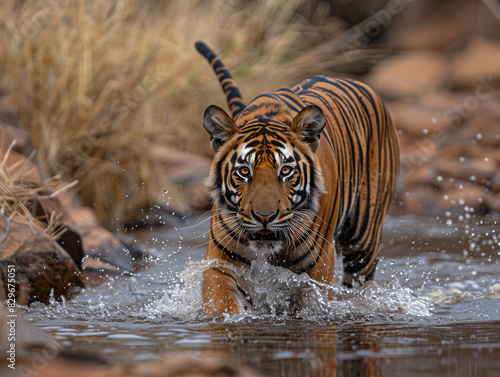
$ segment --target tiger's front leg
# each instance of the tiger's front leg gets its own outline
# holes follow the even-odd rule
[[[307,273],[311,278],[325,285],[336,285],[336,280],[334,276],[335,269],[336,253],[335,247],[333,243],[333,229],[325,224],[324,227],[328,228],[325,232],[325,236],[322,237],[322,241],[316,248],[314,254],[317,254],[317,262],[313,268]],[[323,285],[322,289],[326,292],[327,287]]]
[[[243,312],[245,310],[244,301],[244,293],[242,292],[230,270],[222,267],[212,267],[205,271],[202,286],[202,293],[204,308],[204,312],[219,315],[226,313],[231,315]]]

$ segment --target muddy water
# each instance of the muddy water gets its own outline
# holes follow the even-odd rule
[[[350,290],[333,286],[333,301],[326,300],[319,288],[305,276],[296,276],[273,266],[259,266],[248,271],[246,284],[255,294],[255,308],[245,314],[214,321],[201,313],[200,274],[206,266],[202,261],[206,246],[194,247],[207,241],[208,222],[190,219],[178,230],[159,228],[126,234],[153,255],[145,269],[134,276],[85,290],[72,301],[45,306],[37,305],[25,310],[25,316],[54,336],[68,348],[97,353],[114,363],[124,363],[153,359],[159,355],[177,353],[230,354],[268,376],[500,376],[500,226],[498,220],[478,217],[466,210],[463,216],[438,218],[388,217],[384,230],[383,257],[378,266],[376,281],[361,289]],[[306,309],[297,309],[292,298],[298,295],[307,303]]]

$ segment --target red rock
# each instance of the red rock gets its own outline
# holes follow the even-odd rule
[[[74,287],[83,287],[82,277],[73,259],[54,241],[46,236],[38,226],[30,227],[20,216],[16,216],[8,221],[8,231],[5,219],[0,219],[0,236],[6,234],[6,238],[0,245],[0,274],[3,282],[7,282],[7,266],[15,265],[16,291],[17,298],[21,297],[25,304],[37,301],[48,303],[53,293],[54,299],[69,298]],[[21,293],[26,289],[26,297]],[[4,285],[4,290],[8,287]]]
[[[464,88],[462,87],[473,88],[493,86],[494,82],[500,79],[500,46],[499,42],[477,36],[470,39],[465,50],[457,54],[453,57],[449,68],[450,74],[450,78],[452,87]]]
[[[366,82],[384,97],[393,98],[416,97],[436,90],[442,83],[446,73],[447,65],[446,59],[440,54],[435,52],[422,50],[406,52],[387,59],[378,64],[366,77]]]

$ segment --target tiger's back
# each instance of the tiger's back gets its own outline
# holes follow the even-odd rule
[[[288,268],[297,273],[307,273],[319,282],[334,283],[334,268],[336,251],[344,255],[344,284],[350,286],[373,279],[379,251],[383,220],[396,186],[399,166],[399,148],[397,134],[388,112],[379,97],[367,86],[357,81],[323,76],[312,77],[291,88],[260,95],[247,105],[243,103],[236,85],[216,55],[205,44],[197,45],[198,50],[209,60],[217,74],[226,94],[232,117],[216,106],[210,106],[205,113],[204,126],[210,134],[215,156],[208,182],[208,186],[214,205],[209,247],[206,258],[237,265],[249,264],[263,256],[271,263]],[[230,268],[218,266],[205,272],[202,288],[206,311],[217,313],[222,311],[233,313],[241,311],[248,302]]]
[[[327,119],[327,124],[323,132],[323,141],[318,152],[325,177],[326,191],[335,192],[335,201],[338,210],[334,207],[331,212],[326,207],[322,213],[326,222],[336,222],[337,226],[334,236],[340,252],[344,257],[344,284],[350,286],[362,275],[367,280],[373,278],[381,239],[381,230],[386,213],[396,187],[399,169],[399,143],[396,129],[386,108],[379,96],[369,86],[354,80],[321,76],[314,76],[290,89],[307,104],[315,104],[322,108]],[[331,168],[334,163],[337,177],[328,177],[332,172]],[[338,212],[337,219],[330,218]]]

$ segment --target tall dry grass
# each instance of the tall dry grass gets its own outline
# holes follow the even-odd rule
[[[19,108],[22,123],[30,132],[41,162],[49,175],[59,174],[68,182],[78,180],[77,190],[85,204],[92,206],[105,227],[115,228],[160,190],[158,177],[162,174],[151,151],[154,144],[172,145],[196,153],[208,153],[207,135],[202,131],[201,118],[205,107],[213,103],[225,105],[219,86],[208,65],[192,48],[195,40],[202,39],[217,50],[242,87],[243,95],[249,100],[259,93],[290,85],[311,74],[338,72],[355,63],[362,63],[365,56],[357,53],[347,60],[340,47],[344,42],[342,22],[324,15],[329,11],[304,0],[256,0],[249,2],[241,0],[140,1],[114,0],[105,2],[96,0],[79,1],[67,0],[25,1],[5,0],[0,3],[0,69],[3,85],[10,92],[10,98]]]

